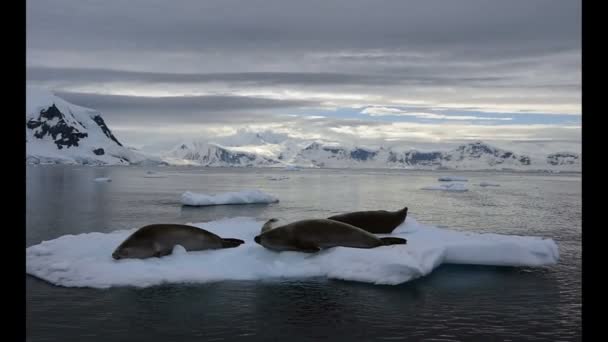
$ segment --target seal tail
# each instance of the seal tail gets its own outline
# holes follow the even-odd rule
[[[383,245],[387,245],[406,244],[407,242],[407,240],[402,238],[388,237],[383,237],[379,239],[382,241]]]
[[[245,242],[242,240],[230,238],[222,238],[222,247],[225,248],[232,248],[237,247]]]

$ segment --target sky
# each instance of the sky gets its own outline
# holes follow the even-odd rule
[[[269,131],[305,139],[322,139],[359,144],[392,144],[415,147],[445,146],[474,140],[529,149],[580,151],[581,131],[581,2],[573,0],[534,0],[520,1],[478,0],[441,1],[435,0],[394,1],[382,0],[295,1],[221,0],[145,1],[27,0],[26,83],[46,87],[70,102],[101,111],[109,126],[123,143],[150,151],[161,151],[187,140],[206,140],[245,131]]]

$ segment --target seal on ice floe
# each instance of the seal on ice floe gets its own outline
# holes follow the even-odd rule
[[[408,208],[406,207],[396,211],[377,210],[373,211],[361,211],[353,212],[331,216],[327,219],[338,221],[349,224],[375,234],[389,234],[397,227],[403,223],[407,215]]]
[[[281,251],[317,252],[322,248],[327,248],[339,246],[357,248],[373,248],[381,246],[397,244],[406,244],[407,240],[402,238],[386,237],[380,238],[360,228],[338,221],[326,219],[308,219],[294,222],[267,230],[254,238],[255,242],[270,250]]]
[[[200,228],[186,225],[176,224],[154,224],[145,226],[136,231],[120,244],[112,254],[113,259],[135,258],[140,259],[155,257],[160,257],[171,254],[175,245],[181,245],[186,251],[196,251],[214,249],[230,248],[237,247],[245,242],[238,239],[222,238],[217,235]]]

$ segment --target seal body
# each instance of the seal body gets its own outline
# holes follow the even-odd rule
[[[269,249],[277,251],[291,251],[316,252],[323,248],[329,248],[339,246],[357,248],[373,248],[386,245],[399,244],[405,244],[407,240],[400,238],[380,238],[366,231],[351,225],[337,221],[326,219],[311,219],[298,221],[270,229],[255,237],[255,242]]]
[[[375,211],[360,211],[336,215],[329,217],[328,219],[349,224],[375,234],[388,234],[405,221],[407,214],[408,208],[404,207],[403,209],[396,211],[377,210]]]
[[[116,248],[112,255],[113,259],[134,258],[142,259],[153,257],[159,257],[171,254],[175,245],[180,245],[188,251],[195,251],[236,247],[245,242],[237,239],[223,239],[217,235],[200,228],[186,225],[176,224],[155,224],[142,227],[130,236]]]

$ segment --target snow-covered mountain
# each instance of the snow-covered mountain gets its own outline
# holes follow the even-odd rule
[[[26,91],[26,162],[31,163],[113,165],[154,164],[165,163],[158,157],[149,155],[129,147],[123,146],[109,128],[98,111],[72,104],[56,96],[49,91],[42,88],[27,86]]]
[[[538,154],[531,155],[513,152],[479,141],[460,145],[445,151],[431,150],[423,151],[411,149],[407,150],[397,145],[372,147],[343,144],[329,141],[297,139],[284,134],[270,131],[253,132],[249,130],[242,130],[229,137],[216,137],[212,140],[181,143],[159,157],[122,145],[107,125],[98,111],[72,104],[41,88],[27,87],[26,122],[27,163],[54,163],[104,165],[163,164],[238,167],[283,167],[292,166],[326,168],[384,168],[481,170],[490,169],[570,171],[580,172],[581,159],[579,154],[570,152],[559,152],[546,155]]]
[[[433,151],[403,150],[396,146],[382,146],[373,148],[358,146],[346,146],[335,143],[316,141],[301,141],[289,139],[278,141],[268,142],[259,135],[257,141],[246,139],[252,144],[236,146],[227,146],[217,143],[198,142],[181,144],[163,156],[168,162],[176,164],[189,164],[206,166],[259,167],[284,167],[290,165],[305,167],[332,168],[394,168],[417,169],[504,170],[543,170],[580,171],[580,159],[578,154],[567,152],[554,153],[544,157],[535,157],[506,150],[481,142],[474,142],[460,145],[448,151]]]

